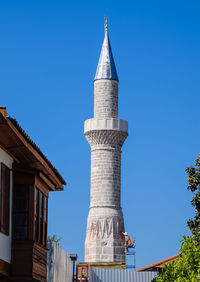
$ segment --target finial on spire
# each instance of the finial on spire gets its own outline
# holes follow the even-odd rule
[[[108,31],[107,17],[105,17],[105,33],[109,32]]]
[[[102,47],[100,56],[94,80],[108,79],[113,80],[119,81],[118,78],[116,69],[110,43],[108,33],[107,18],[104,19],[105,23],[105,34],[104,41]]]

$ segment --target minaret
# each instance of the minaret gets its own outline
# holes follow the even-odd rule
[[[84,134],[91,147],[91,190],[90,207],[87,224],[87,228],[85,244],[85,262],[125,262],[125,254],[124,237],[122,233],[124,230],[124,224],[123,215],[121,207],[121,148],[128,134],[128,123],[118,118],[118,78],[107,30],[107,19],[105,25],[105,36],[100,56],[94,81],[94,118],[85,121],[84,128]]]

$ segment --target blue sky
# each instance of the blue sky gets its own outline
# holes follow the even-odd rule
[[[185,222],[195,214],[189,203],[193,195],[187,189],[185,168],[192,164],[200,150],[199,145],[200,136],[199,121],[200,86],[199,82],[200,68],[200,34],[199,1],[78,1],[17,1],[0,1],[0,104],[7,107],[9,115],[15,118],[63,175],[67,182],[64,192],[51,193],[49,203],[49,235],[56,234],[63,237],[61,244],[68,253],[78,253],[79,261],[83,261],[85,233],[89,204],[90,174],[90,148],[83,135],[83,122],[93,116],[93,81],[104,35],[104,16],[108,16],[109,34],[120,83],[119,88],[119,117],[129,122],[129,135],[123,147],[122,168],[122,205],[127,233],[136,238],[137,252],[137,267],[141,267],[176,254],[179,249],[182,234],[189,234]]]

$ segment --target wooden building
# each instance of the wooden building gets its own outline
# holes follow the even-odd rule
[[[47,244],[48,201],[49,192],[63,190],[63,187],[66,183],[62,177],[56,169],[42,152],[19,125],[16,120],[8,116],[5,107],[0,107],[0,281],[18,281],[22,282],[37,281],[46,281],[46,266]]]

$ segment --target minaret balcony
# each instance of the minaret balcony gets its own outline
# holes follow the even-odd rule
[[[128,133],[128,123],[127,121],[116,118],[92,118],[94,119],[89,119],[84,122],[84,133],[95,130],[111,130],[120,131]]]

